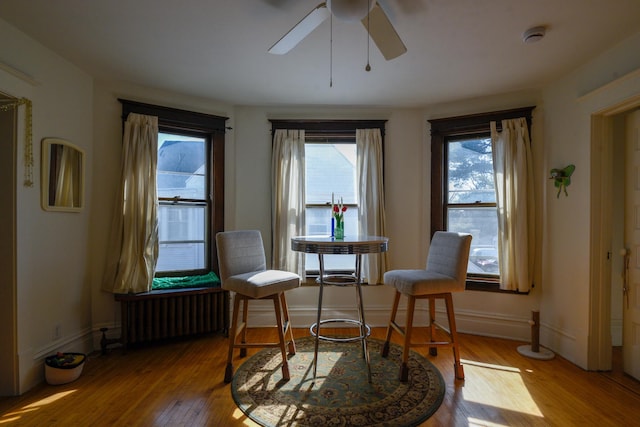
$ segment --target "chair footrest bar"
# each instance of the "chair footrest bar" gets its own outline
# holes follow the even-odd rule
[[[334,337],[319,335],[318,338],[325,341],[334,342],[350,342],[361,341],[366,338],[370,336],[371,332],[369,325],[364,325],[366,330],[364,335],[361,334],[359,335],[347,337]],[[362,327],[362,323],[360,321],[353,319],[327,319],[319,321],[321,325],[329,323],[343,323],[352,324],[358,327],[358,328]],[[310,328],[310,332],[314,338],[317,334],[317,323],[313,323]]]

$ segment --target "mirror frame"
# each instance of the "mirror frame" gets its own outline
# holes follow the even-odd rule
[[[42,209],[46,211],[69,212],[80,212],[84,206],[85,168],[85,154],[84,150],[69,141],[57,138],[45,138],[42,140],[41,155],[41,201]],[[50,175],[55,166],[52,162],[51,151],[53,145],[60,145],[78,151],[79,169],[76,174],[80,182],[72,184],[77,187],[78,197],[78,201],[77,205],[71,206],[56,206],[50,204],[50,192],[55,190],[55,183],[51,182]]]

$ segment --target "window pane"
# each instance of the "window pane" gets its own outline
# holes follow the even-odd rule
[[[205,259],[206,249],[204,243],[161,243],[159,246],[159,254],[156,271],[160,272],[181,271],[198,270],[206,268]]]
[[[330,203],[333,192],[336,199],[342,197],[344,204],[357,204],[356,167],[356,143],[331,144],[327,143],[305,143],[306,190],[306,204],[323,204]]]
[[[157,272],[204,269],[207,267],[206,258],[206,216],[207,207],[203,205],[160,205],[158,209],[158,221],[160,246]]]
[[[158,208],[159,232],[159,239],[161,242],[166,241],[205,241],[205,226],[206,206],[200,205],[160,205]]]
[[[177,196],[189,199],[206,199],[206,181],[207,169],[205,143],[204,139],[175,134],[159,133],[158,148],[158,164],[157,175],[158,197],[172,198]]]
[[[499,275],[499,262],[497,246],[497,238],[498,228],[496,207],[468,208],[454,208],[448,207],[447,223],[449,231],[469,233],[473,236],[468,268],[468,273]]]
[[[447,144],[448,148],[448,203],[496,203],[493,173],[491,142],[490,138],[474,138],[461,140],[451,141]]]

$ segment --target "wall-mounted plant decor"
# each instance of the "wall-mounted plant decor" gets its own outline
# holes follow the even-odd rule
[[[565,196],[568,196],[567,188],[571,183],[571,177],[575,169],[575,165],[571,164],[562,169],[551,169],[549,179],[554,179],[554,185],[558,190],[557,194],[557,198],[561,197],[560,196],[561,192],[564,192]]]

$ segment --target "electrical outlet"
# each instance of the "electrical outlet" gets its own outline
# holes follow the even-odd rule
[[[57,340],[61,338],[61,326],[60,324],[56,324],[54,328],[54,340]]]

